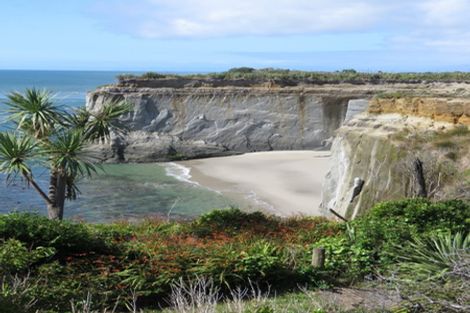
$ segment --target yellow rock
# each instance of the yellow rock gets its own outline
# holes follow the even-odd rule
[[[434,120],[457,124],[470,125],[470,99],[455,99],[428,97],[404,97],[402,98],[375,98],[370,101],[368,112],[375,114],[398,113],[404,115],[409,115],[430,118]]]

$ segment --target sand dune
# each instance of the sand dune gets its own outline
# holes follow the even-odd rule
[[[236,156],[203,159],[179,162],[178,163],[191,169],[191,179],[206,187],[222,192],[226,196],[233,198],[247,208],[264,210],[282,216],[301,215],[325,215],[319,207],[321,200],[321,186],[324,178],[330,166],[330,153],[323,151],[277,151],[269,152],[250,153]]]

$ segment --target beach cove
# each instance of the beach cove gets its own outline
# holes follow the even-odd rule
[[[320,208],[322,183],[331,165],[329,151],[272,151],[270,152],[257,152],[233,156],[183,161],[176,163],[190,169],[191,180],[211,189],[220,192],[228,198],[233,200],[239,204],[241,208],[251,211],[261,210],[267,213],[282,216],[305,215],[312,215],[317,216],[326,214]]]

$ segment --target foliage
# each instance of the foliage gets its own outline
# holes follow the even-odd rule
[[[11,182],[18,174],[24,175],[29,178],[32,174],[30,166],[23,161],[32,158],[36,150],[36,145],[31,137],[27,136],[16,137],[13,133],[0,133],[0,172],[7,174],[7,182]]]
[[[34,291],[36,287],[28,275],[21,277],[17,275],[14,276],[9,275],[0,277],[0,307],[2,313],[19,313],[17,312],[26,313],[43,313],[34,309],[37,303],[34,295]]]
[[[404,269],[427,279],[441,278],[453,272],[461,263],[470,262],[470,234],[463,235],[462,233],[457,233],[453,235],[450,233],[438,233],[428,238],[415,238],[410,244],[406,254],[400,255],[403,262],[399,265]],[[468,267],[470,264],[463,264]],[[470,273],[470,269],[466,270]]]
[[[7,274],[14,274],[25,269],[42,259],[49,258],[55,254],[55,249],[52,247],[43,248],[45,247],[38,247],[31,251],[26,248],[24,243],[18,240],[14,239],[9,239],[3,242],[0,242],[0,275]]]
[[[320,84],[345,83],[363,84],[368,83],[378,84],[381,83],[411,83],[434,82],[466,82],[470,81],[470,73],[466,72],[438,72],[415,73],[411,72],[401,73],[371,72],[358,72],[353,69],[347,69],[340,71],[331,72],[309,71],[301,71],[285,69],[268,68],[256,69],[248,67],[237,67],[224,72],[204,74],[193,74],[181,75],[156,73],[152,72],[146,73],[140,76],[129,74],[118,75],[118,81],[123,82],[128,80],[171,79],[207,79],[236,80],[240,79],[247,80],[258,80],[301,81]]]
[[[402,262],[397,264],[398,271],[396,277],[392,279],[404,297],[411,305],[422,308],[423,312],[468,312],[470,308],[470,296],[468,292],[470,285],[470,234],[435,233],[428,238],[415,238],[400,254]]]
[[[462,232],[466,234],[470,231],[470,203],[462,201],[454,200],[439,202],[434,202],[424,199],[407,199],[407,200],[379,203],[365,216],[349,223],[344,232],[339,236],[323,239],[315,245],[325,247],[327,254],[326,267],[336,275],[349,279],[359,278],[378,270],[383,271],[398,261],[397,247],[401,247],[403,243],[418,238],[424,238],[438,231]]]
[[[3,264],[8,264],[8,275],[30,273],[31,284],[24,299],[37,299],[34,307],[60,312],[70,309],[70,300],[79,301],[93,295],[92,310],[111,308],[119,300],[121,309],[125,310],[124,304],[133,299],[128,291],[133,290],[140,308],[164,305],[177,281],[191,282],[198,277],[206,277],[223,296],[238,288],[244,289],[255,283],[262,291],[271,288],[277,292],[293,290],[299,285],[319,286],[345,284],[377,272],[385,273],[402,260],[397,251],[397,246],[413,250],[413,243],[426,242],[437,232],[461,232],[462,236],[468,233],[470,220],[469,204],[461,201],[432,202],[421,199],[414,199],[378,204],[369,214],[347,224],[340,224],[321,218],[295,218],[285,219],[231,209],[214,211],[193,221],[171,222],[151,219],[135,224],[121,222],[108,225],[81,224],[53,221],[35,215],[14,213],[0,217],[0,237],[2,241]],[[319,246],[325,247],[327,259],[324,269],[314,269],[311,265],[312,249]],[[253,312],[264,305],[259,303],[249,308]],[[277,312],[276,306],[267,305]],[[39,251],[50,251],[46,255]]]
[[[54,249],[61,255],[69,255],[74,253],[95,252],[105,252],[111,250],[110,243],[106,243],[106,236],[101,235],[90,227],[83,224],[77,224],[66,221],[47,220],[47,218],[33,214],[17,213],[8,214],[0,216],[0,237],[4,240],[18,240],[23,243],[29,248],[34,249],[42,247],[49,247]]]
[[[64,114],[59,108],[55,106],[52,100],[52,92],[45,90],[40,90],[34,88],[30,89],[27,89],[24,94],[19,92],[13,92],[8,95],[6,104],[8,108],[9,119],[17,124],[18,128],[37,138],[46,137],[53,131],[57,124],[61,124],[61,114]]]
[[[109,306],[119,297],[123,301],[129,298],[128,290],[135,290],[141,302],[151,298],[164,300],[164,296],[170,292],[170,286],[175,280],[197,276],[212,278],[216,287],[226,291],[229,286],[248,285],[251,281],[262,285],[271,284],[282,290],[313,279],[319,274],[306,270],[309,266],[309,247],[312,240],[336,234],[339,230],[338,224],[319,218],[289,219],[285,220],[256,213],[246,213],[232,209],[215,211],[192,222],[164,222],[157,220],[149,220],[136,225],[121,223],[109,225],[89,225],[55,221],[34,215],[14,213],[0,217],[0,238],[20,241],[24,247],[48,247],[57,251],[52,258],[38,263],[28,264],[27,269],[37,281],[37,286],[30,293],[36,296],[38,306],[55,310],[68,307],[70,299],[86,298],[87,293],[100,294],[106,289],[106,297],[94,298],[94,306],[99,307]]]
[[[12,92],[7,96],[6,109],[9,119],[16,127],[16,132],[0,132],[0,173],[7,173],[7,182],[11,183],[13,178],[19,175],[38,192],[47,205],[49,217],[62,219],[65,199],[74,200],[79,192],[76,182],[81,178],[91,176],[96,170],[96,160],[86,148],[93,142],[109,140],[112,131],[119,132],[124,130],[117,118],[131,109],[126,103],[106,103],[98,111],[90,112],[83,108],[71,113],[65,112],[54,104],[52,94],[48,91],[42,91],[34,89],[26,89],[24,93]],[[32,164],[39,163],[50,170],[51,178],[47,195],[36,182],[31,169]]]

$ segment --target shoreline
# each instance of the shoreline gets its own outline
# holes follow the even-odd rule
[[[284,217],[300,215],[325,216],[327,212],[320,208],[322,183],[331,165],[330,151],[272,151],[270,152],[256,152],[232,156],[172,162],[190,169],[189,180],[199,185],[220,193],[240,204],[240,208],[249,211],[255,211],[259,210]]]

